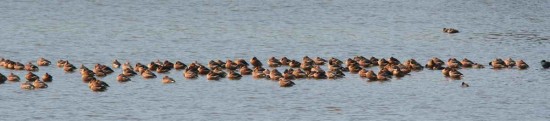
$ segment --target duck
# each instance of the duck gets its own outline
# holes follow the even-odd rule
[[[324,72],[312,72],[309,74],[309,78],[310,77],[314,79],[326,79],[327,77],[326,73]]]
[[[5,68],[8,69],[13,69],[11,70],[15,69],[16,62],[8,60],[7,60],[4,65]]]
[[[167,60],[165,60],[162,65],[164,68],[168,68],[169,70],[173,69],[174,65],[175,64]]]
[[[16,82],[20,81],[20,77],[12,73],[11,73],[7,76],[7,80],[9,81]]]
[[[94,79],[95,80],[91,80],[88,85],[89,87],[92,91],[101,92],[107,90],[107,86],[108,87],[110,86],[106,83],[100,80]]]
[[[122,74],[125,76],[133,76],[137,75],[137,73],[131,69],[129,68],[125,68],[124,70],[123,68]]]
[[[39,71],[39,70],[38,66],[35,65],[30,62],[26,65],[25,65],[24,69],[28,71],[33,71],[34,72]]]
[[[92,71],[88,69],[82,69],[80,72],[82,76],[95,76],[95,73]]]
[[[237,80],[241,78],[242,76],[242,75],[233,71],[229,71],[227,77],[229,79],[233,80]]]
[[[353,65],[348,66],[348,69],[350,73],[359,73],[357,72],[361,71],[362,68],[357,64]]]
[[[372,62],[369,62],[371,61],[365,58],[362,58],[358,60],[357,63],[362,67],[370,67],[372,64]]]
[[[452,28],[443,28],[443,32],[446,33],[452,33],[450,34],[454,33],[458,33],[460,32],[456,29]]]
[[[33,73],[32,72],[29,72],[25,75],[25,79],[28,81],[34,81],[39,79],[39,77]]]
[[[220,78],[220,76],[212,71],[210,72],[206,75],[207,80],[219,80]]]
[[[251,75],[252,73],[252,69],[251,69],[246,66],[242,66],[239,70],[239,72],[243,75]]]
[[[410,69],[404,65],[403,64],[399,64],[395,66],[398,67],[401,72],[406,75],[408,75],[411,71],[411,69]]]
[[[68,62],[64,64],[63,68],[65,72],[75,72],[73,71],[77,68],[75,66],[71,64],[67,61]]]
[[[449,67],[445,67],[445,68],[441,70],[443,75],[446,77],[450,76],[449,73],[449,72],[453,69]]]
[[[361,60],[368,60],[366,57],[362,56],[356,56],[352,59],[358,62]]]
[[[464,75],[457,70],[457,69],[451,69],[449,72],[449,77],[456,79],[459,79]]]
[[[174,64],[174,67],[173,68],[177,70],[182,70],[188,67],[187,66],[187,65],[180,61],[176,61]]]
[[[133,70],[133,68],[129,61],[127,61],[121,65],[121,67],[123,70],[127,68]]]
[[[47,82],[52,82],[53,78],[49,73],[45,73],[42,77],[42,81]]]
[[[117,81],[120,82],[124,82],[131,81],[131,79],[123,74],[119,74],[117,77]]]
[[[369,59],[369,61],[370,61],[372,66],[378,66],[378,63],[379,59],[373,56],[372,55]]]
[[[259,70],[255,69],[254,69],[252,73],[253,78],[265,78],[266,76],[266,74]]]
[[[261,67],[262,65],[261,61],[260,61],[255,57],[254,57],[250,59],[250,64],[254,66],[255,67]]]
[[[161,66],[159,66],[156,70],[157,73],[168,73],[170,71],[173,66],[163,65]]]
[[[329,57],[328,63],[329,61],[329,65],[336,65],[341,66],[339,65],[343,64],[343,61],[340,60],[336,58],[332,57],[330,59]]]
[[[33,86],[36,88],[46,88],[49,86],[44,82],[39,80],[35,80],[33,83]]]
[[[376,77],[378,81],[384,81],[389,80],[389,78],[390,76],[385,73],[386,72],[380,71]]]
[[[291,87],[296,84],[292,81],[288,79],[282,78],[278,79],[279,81],[279,86],[282,87]]]
[[[192,70],[196,72],[198,72],[198,70],[199,66],[203,66],[201,64],[195,61],[196,62],[194,62],[190,64],[189,65],[187,68],[187,69]]]
[[[143,78],[148,79],[152,78],[156,78],[156,76],[153,72],[149,70],[146,70],[142,72],[141,75]]]
[[[365,75],[365,77],[372,81],[377,80],[378,80],[378,76],[373,72],[375,71],[370,70],[369,69]]]
[[[155,64],[159,66],[161,66],[165,64],[161,61],[159,60],[161,59],[156,59],[158,60],[154,61]],[[166,59],[166,61],[167,61],[167,60]]]
[[[494,69],[506,68],[507,66],[503,60],[499,58],[497,58],[495,59],[490,62],[489,61],[489,66],[490,64],[493,68]]]
[[[210,68],[214,68],[221,67],[221,64],[216,61],[212,60],[211,59],[208,63],[208,67]]]
[[[222,78],[226,77],[227,75],[228,74],[224,71],[223,71],[221,67],[217,67],[219,68],[214,68],[210,71],[221,77]]]
[[[274,57],[270,57],[270,59],[268,59],[268,66],[271,67],[278,67],[282,65],[280,61]]]
[[[93,73],[94,75],[100,77],[104,77],[108,75],[101,70],[96,68],[93,70]]]
[[[388,64],[394,65],[401,64],[399,60],[393,57],[391,57],[387,60],[388,62]]]
[[[324,73],[325,71],[318,65],[316,65],[309,69],[311,72],[320,72]]]
[[[392,71],[387,70],[389,69],[383,68],[379,70],[378,75],[381,75],[386,77],[391,78],[392,73],[393,75]]]
[[[140,63],[137,63],[134,69],[134,71],[141,73],[142,72],[146,70],[149,70],[148,67]]]
[[[209,73],[210,71],[211,70],[206,67],[201,65],[202,66],[198,66],[200,67],[196,70],[198,70],[198,74],[205,75]]]
[[[120,68],[121,64],[116,58],[112,63],[112,67],[115,68]]]
[[[51,65],[51,61],[50,61],[46,59],[41,57],[41,59],[40,57],[37,61],[37,65],[40,66],[47,66]]]
[[[149,62],[151,63],[147,64],[147,69],[153,71],[154,71],[161,65],[158,65],[158,64],[154,62]]]
[[[405,75],[405,74],[399,67],[395,66],[392,72],[393,75],[397,77],[404,77]]]
[[[440,70],[438,69],[442,67],[441,66],[436,64],[434,61],[435,60],[430,60],[426,63],[425,67],[431,70]]]
[[[9,69],[8,66],[10,62],[10,60],[8,59],[0,58],[0,66],[5,67],[3,68]]]
[[[110,74],[114,72],[114,70],[109,67],[105,65],[100,64],[96,64],[94,68],[95,69],[97,69],[106,74]]]
[[[30,81],[25,81],[27,82],[21,83],[20,88],[26,90],[30,90],[34,89],[34,87]]]
[[[362,68],[359,72],[358,70],[358,75],[363,78],[366,78],[367,76],[367,74],[368,70],[367,70],[363,68],[363,70]]]
[[[282,73],[281,73],[276,69],[274,69],[270,71],[269,78],[273,80],[277,80],[283,76]]]
[[[15,62],[14,66],[13,64],[13,69],[16,70],[24,70],[25,69],[25,65],[23,65],[23,64],[19,62]]]
[[[309,70],[314,67],[313,64],[312,60],[311,62],[307,61],[309,62],[302,62],[302,64],[300,66],[301,69],[305,70]]]
[[[350,58],[348,58],[345,63],[346,67],[348,67],[354,65],[358,65],[358,62]]]
[[[546,69],[550,68],[550,62],[545,61],[547,60],[543,60],[540,62],[542,67],[545,69]]]
[[[264,69],[263,73],[265,74],[267,78],[270,78],[271,70],[267,69]]]
[[[470,60],[466,58],[465,58],[460,62],[462,66],[462,67],[469,68],[473,66],[474,62],[473,62]]]
[[[289,71],[288,69],[284,71],[283,74],[283,78],[294,80],[292,79],[296,79],[296,77],[292,74],[293,72],[293,70],[291,70]]]
[[[455,58],[452,58],[448,59],[447,63],[447,67],[454,68],[460,68],[462,66],[460,61],[459,61]]]
[[[518,62],[517,60],[516,66],[520,69],[527,69],[529,67],[528,64],[526,64],[523,60],[519,60]]]
[[[436,63],[434,64],[440,65],[444,65],[445,63],[440,59],[436,57],[432,57],[432,60]]]
[[[461,87],[469,87],[469,84],[464,82],[462,82]]]
[[[378,60],[378,66],[381,66],[382,67],[387,65],[388,63],[388,61],[386,59],[382,58]]]
[[[328,61],[320,57],[317,57],[313,60],[315,65],[323,65]]]
[[[237,68],[239,68],[243,66],[248,66],[249,64],[243,59],[237,59],[235,62],[237,66]]]
[[[385,65],[387,66],[383,66],[382,68],[390,72],[390,76],[392,71],[393,72],[395,65]]]
[[[61,67],[65,67],[63,66],[70,61],[67,60],[58,60],[57,62],[57,66],[61,68]]]
[[[516,62],[511,58],[507,58],[509,59],[504,60],[504,64],[508,67],[511,68],[515,66],[516,66]]]
[[[237,64],[232,61],[228,59],[227,59],[225,63],[224,67],[229,70],[236,70],[237,68]]]
[[[309,58],[311,57],[305,56],[302,58],[302,63],[308,63],[313,64],[314,63],[313,59]]]
[[[348,67],[345,68],[340,65],[334,64],[336,65],[334,65],[330,63],[328,65],[328,69],[331,70],[340,70],[344,72],[349,72],[350,71]]]
[[[279,62],[281,62],[281,65],[285,65],[288,66],[290,61],[291,60],[286,57],[282,57]]]
[[[291,60],[288,65],[292,68],[299,68],[301,64],[301,63],[295,60]]]
[[[220,64],[220,68],[225,69],[225,62],[221,60],[218,59],[217,62],[219,66]]]
[[[414,59],[408,59],[410,60],[406,60],[403,64],[405,67],[406,68],[410,70],[421,70],[423,67]]]
[[[164,76],[162,80],[162,83],[166,84],[170,83],[174,83],[176,81],[174,79],[168,76]]]
[[[343,73],[345,72],[340,69],[335,69],[337,70],[331,70],[327,72],[331,72],[334,73],[336,77],[341,78],[342,78],[347,75]]]
[[[330,70],[332,71],[327,71],[326,74],[327,78],[331,79],[342,78],[346,75],[340,70]]]
[[[198,77],[198,74],[194,71],[192,71],[192,70],[188,68],[189,69],[186,69],[184,73],[184,77],[189,79],[193,79]]]
[[[307,76],[307,74],[303,71],[300,69],[292,69],[292,74],[293,74],[295,78],[306,78]]]

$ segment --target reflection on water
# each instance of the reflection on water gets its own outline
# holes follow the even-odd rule
[[[548,2],[543,1],[387,1],[268,1],[150,1],[7,1],[0,5],[0,56],[24,63],[33,62],[41,56],[56,62],[61,59],[69,60],[77,66],[83,64],[90,67],[97,63],[108,64],[113,60],[147,63],[159,59],[189,63],[196,61],[204,64],[213,58],[222,60],[242,58],[247,60],[254,56],[265,62],[271,55],[279,58],[283,56],[300,60],[303,56],[346,59],[359,55],[388,58],[392,56],[402,60],[413,58],[423,64],[432,57],[447,58],[467,58],[479,63],[486,64],[494,58],[524,59],[531,66],[528,70],[506,69],[462,69],[465,78],[458,80],[451,80],[441,76],[441,71],[423,70],[399,79],[370,82],[354,74],[346,73],[346,78],[333,80],[316,80],[312,79],[296,80],[296,85],[290,88],[280,88],[276,82],[246,76],[239,80],[208,81],[202,76],[193,80],[184,79],[182,70],[156,76],[168,75],[177,81],[173,84],[162,84],[160,78],[145,80],[136,76],[128,83],[118,83],[115,78],[122,70],[115,70],[115,74],[100,78],[112,86],[105,92],[91,92],[78,73],[66,73],[54,66],[41,67],[37,75],[49,73],[55,77],[47,89],[33,90],[22,90],[18,87],[21,82],[0,84],[1,119],[8,120],[215,120],[388,120],[404,119],[425,120],[473,120],[477,119],[498,120],[544,120],[550,118],[548,111],[549,71],[541,69],[539,63],[543,59],[549,60],[549,14]],[[443,27],[457,28],[462,33],[448,34],[440,32]],[[12,72],[22,77],[27,72],[0,69],[0,73],[6,75]],[[471,85],[467,88],[459,87],[463,81]],[[379,68],[368,68],[377,71]]]

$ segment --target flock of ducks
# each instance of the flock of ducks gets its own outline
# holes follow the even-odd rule
[[[93,91],[105,91],[109,86],[107,83],[96,78],[97,77],[104,77],[116,72],[111,68],[122,69],[121,73],[117,75],[116,81],[123,82],[131,81],[132,76],[140,76],[146,79],[157,78],[155,73],[166,73],[172,70],[183,70],[183,76],[188,79],[194,79],[200,76],[205,76],[207,80],[218,80],[224,78],[233,80],[237,80],[246,75],[250,75],[254,78],[278,81],[280,87],[290,87],[296,84],[292,80],[305,78],[318,79],[335,79],[345,77],[345,72],[358,75],[371,81],[384,81],[393,78],[401,78],[410,74],[414,71],[419,71],[425,68],[431,70],[441,70],[443,76],[453,79],[461,79],[464,75],[458,71],[462,68],[470,68],[481,69],[485,66],[465,58],[460,61],[455,58],[450,58],[445,62],[438,58],[434,57],[428,60],[423,66],[414,59],[410,59],[403,62],[393,57],[387,59],[383,58],[357,56],[353,58],[349,58],[344,61],[334,58],[325,59],[319,57],[311,58],[305,55],[301,61],[290,59],[283,57],[279,59],[275,57],[270,57],[265,64],[257,58],[253,57],[248,61],[242,59],[221,61],[223,60],[210,60],[206,66],[196,61],[187,65],[180,61],[172,62],[166,60],[162,62],[158,60],[146,64],[138,63],[132,66],[129,62],[121,63],[117,60],[113,61],[111,66],[96,64],[92,70],[82,64],[79,69],[83,83],[88,83],[88,87]],[[20,84],[20,89],[48,88],[47,82],[52,82],[53,78],[50,74],[46,73],[41,77],[33,73],[38,71],[40,66],[50,66],[52,61],[42,58],[38,59],[35,66],[32,62],[25,64],[2,58],[0,61],[0,66],[12,70],[25,70],[29,72],[24,76],[26,81]],[[511,68],[526,69],[530,66],[522,60],[504,59],[497,58],[488,63],[494,69]],[[67,60],[58,60],[56,66],[67,72],[74,72],[78,69]],[[7,76],[0,73],[0,83],[7,81],[17,82],[21,80],[20,77],[12,73]],[[174,79],[168,76],[162,76],[162,84],[175,83]],[[550,68],[550,63],[542,59],[541,64],[543,68]],[[380,67],[379,71],[375,73],[370,67],[376,67]],[[461,87],[470,87],[467,83],[463,82]],[[281,72],[277,68],[279,67],[288,67]],[[328,71],[320,67],[327,64]],[[264,68],[265,65],[271,68]]]
[[[173,63],[167,60],[163,62],[159,60],[146,64],[136,63],[134,67],[128,62],[121,64],[118,60],[114,60],[111,67],[97,63],[92,70],[81,64],[79,69],[83,82],[88,83],[88,87],[93,91],[105,91],[109,86],[107,83],[96,78],[97,77],[104,77],[116,72],[110,67],[122,69],[122,73],[118,74],[116,81],[123,82],[131,81],[131,78],[138,75],[145,79],[158,78],[155,73],[166,73],[172,70],[183,70],[183,76],[188,79],[194,79],[199,77],[199,75],[205,75],[207,80],[218,80],[222,78],[227,78],[233,80],[238,80],[246,74],[258,79],[263,78],[275,81],[278,81],[280,87],[290,87],[296,84],[292,80],[301,78],[324,79],[332,79],[343,78],[346,72],[357,74],[362,78],[366,78],[370,81],[383,81],[388,80],[394,77],[399,78],[409,75],[411,71],[419,71],[425,68],[431,70],[441,70],[443,76],[453,79],[461,79],[464,75],[458,70],[462,68],[470,68],[481,69],[485,66],[465,58],[460,61],[455,58],[450,58],[445,62],[435,56],[422,65],[414,59],[410,59],[403,62],[393,57],[387,59],[383,58],[379,59],[375,57],[366,58],[362,56],[357,56],[344,61],[334,58],[325,59],[320,57],[312,58],[304,56],[301,61],[293,60],[283,57],[279,59],[275,57],[270,57],[267,61],[266,65],[272,69],[264,68],[264,64],[255,57],[251,58],[248,62],[244,59],[230,60],[210,60],[206,66],[196,61],[187,65],[180,61]],[[0,66],[12,70],[25,70],[29,72],[24,76],[26,81],[20,84],[20,89],[48,88],[47,82],[52,82],[53,78],[50,74],[45,73],[41,78],[32,72],[39,72],[39,66],[50,66],[52,62],[44,58],[39,58],[36,62],[37,66],[30,62],[26,64],[2,58],[0,60]],[[526,69],[530,66],[522,60],[514,60],[510,58],[504,60],[497,58],[488,63],[494,69],[511,68]],[[77,68],[67,60],[58,60],[57,66],[67,72],[74,72]],[[0,84],[6,81],[17,82],[21,80],[20,77],[12,73],[7,76],[0,73]],[[175,83],[174,79],[168,76],[163,76],[162,83]],[[443,28],[443,33],[458,33],[459,31],[453,28]],[[550,63],[542,59],[541,64],[544,69],[550,68]],[[376,65],[381,69],[376,73],[372,70],[367,69]],[[276,67],[289,67],[281,73]],[[328,71],[326,71],[320,66],[328,64]],[[469,84],[462,82],[461,87],[469,87]]]
[[[39,71],[38,65],[39,66],[48,66],[52,63],[47,60],[43,58],[41,58],[37,61],[37,65],[35,65],[30,62],[25,65],[19,62],[12,61],[8,59],[2,59],[4,58],[0,59],[0,66],[1,66],[7,69],[14,70],[25,70],[29,72],[23,77],[28,81],[26,81],[19,86],[23,89],[45,88],[49,86],[45,83],[48,82],[52,82],[53,78],[50,74],[46,73],[41,77],[31,72],[35,72]],[[18,82],[22,79],[21,78],[15,74],[11,73],[6,77],[6,76],[0,73],[0,84],[6,82],[4,81]]]

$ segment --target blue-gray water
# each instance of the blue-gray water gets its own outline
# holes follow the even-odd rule
[[[224,79],[217,81],[208,81],[202,76],[195,80],[184,79],[181,71],[171,71],[169,75],[176,79],[176,83],[167,85],[160,83],[161,78],[145,80],[138,76],[127,83],[119,83],[114,79],[121,69],[102,79],[112,86],[105,92],[91,92],[78,73],[66,73],[54,66],[41,67],[38,76],[48,72],[54,76],[54,80],[47,89],[33,90],[21,90],[18,85],[22,82],[0,84],[0,120],[550,120],[550,114],[550,75],[550,70],[541,69],[539,62],[543,59],[550,59],[550,2],[545,0],[428,1],[418,0],[345,1],[333,0],[305,1],[258,1],[252,0],[220,1],[196,1],[160,0],[140,1],[126,0],[108,1],[98,0],[60,1],[27,0],[23,1],[5,1],[0,4],[0,57],[22,62],[35,62],[41,56],[53,61],[66,59],[78,66],[82,63],[91,68],[95,63],[108,64],[115,59],[145,63],[159,59],[190,63],[196,60],[204,64],[211,59],[249,59],[254,56],[265,62],[271,56],[299,59],[303,56],[346,59],[357,55],[388,58],[392,56],[402,60],[414,58],[423,64],[431,57],[469,59],[485,65],[494,58],[524,59],[531,66],[528,70],[506,69],[501,70],[483,69],[462,69],[465,76],[462,80],[449,80],[442,76],[440,71],[424,70],[399,79],[383,82],[368,82],[357,75],[346,73],[346,78],[335,80],[295,80],[296,86],[289,88],[280,88],[276,82],[265,80],[256,80],[248,75],[237,81]],[[457,34],[447,34],[440,32],[443,27],[458,28],[461,32]],[[0,73],[6,75],[13,72],[22,77],[27,72],[2,69]],[[460,88],[461,82],[467,82],[472,87]]]

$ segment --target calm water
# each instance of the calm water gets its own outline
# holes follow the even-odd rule
[[[528,70],[506,69],[501,70],[483,69],[462,69],[465,76],[462,80],[450,80],[443,77],[440,71],[423,70],[402,78],[384,82],[368,82],[349,72],[344,79],[332,80],[295,80],[296,86],[289,88],[280,88],[276,81],[256,80],[249,76],[236,81],[224,79],[217,81],[208,81],[203,77],[193,80],[184,79],[181,71],[171,71],[169,75],[176,79],[177,83],[165,85],[160,82],[160,78],[146,80],[136,76],[129,83],[117,83],[114,78],[122,70],[115,70],[115,74],[101,78],[112,86],[105,92],[91,92],[78,73],[66,73],[54,66],[40,68],[38,76],[48,72],[54,76],[54,80],[47,89],[26,91],[19,88],[20,82],[0,84],[0,120],[257,120],[550,120],[550,114],[550,75],[550,70],[542,70],[539,63],[542,59],[550,59],[550,2],[543,0],[531,0],[441,1],[437,2],[412,0],[356,1],[276,1],[260,2],[252,0],[244,1],[179,1],[175,0],[149,1],[105,1],[99,0],[77,1],[4,1],[0,6],[0,57],[22,62],[34,62],[41,56],[53,61],[66,59],[77,65],[84,64],[91,68],[95,63],[108,64],[115,59],[146,63],[157,59],[174,61],[180,60],[186,63],[197,61],[204,63],[212,59],[249,59],[254,56],[264,61],[271,56],[299,59],[303,56],[346,59],[357,55],[381,57],[395,57],[402,60],[414,58],[423,64],[431,57],[469,59],[484,64],[495,58],[506,58],[523,59],[532,66]],[[446,34],[441,32],[442,27],[452,27],[461,30],[460,34]],[[0,73],[6,75],[12,72],[22,76],[27,72],[2,69]],[[460,88],[461,82],[469,82],[470,88]]]

